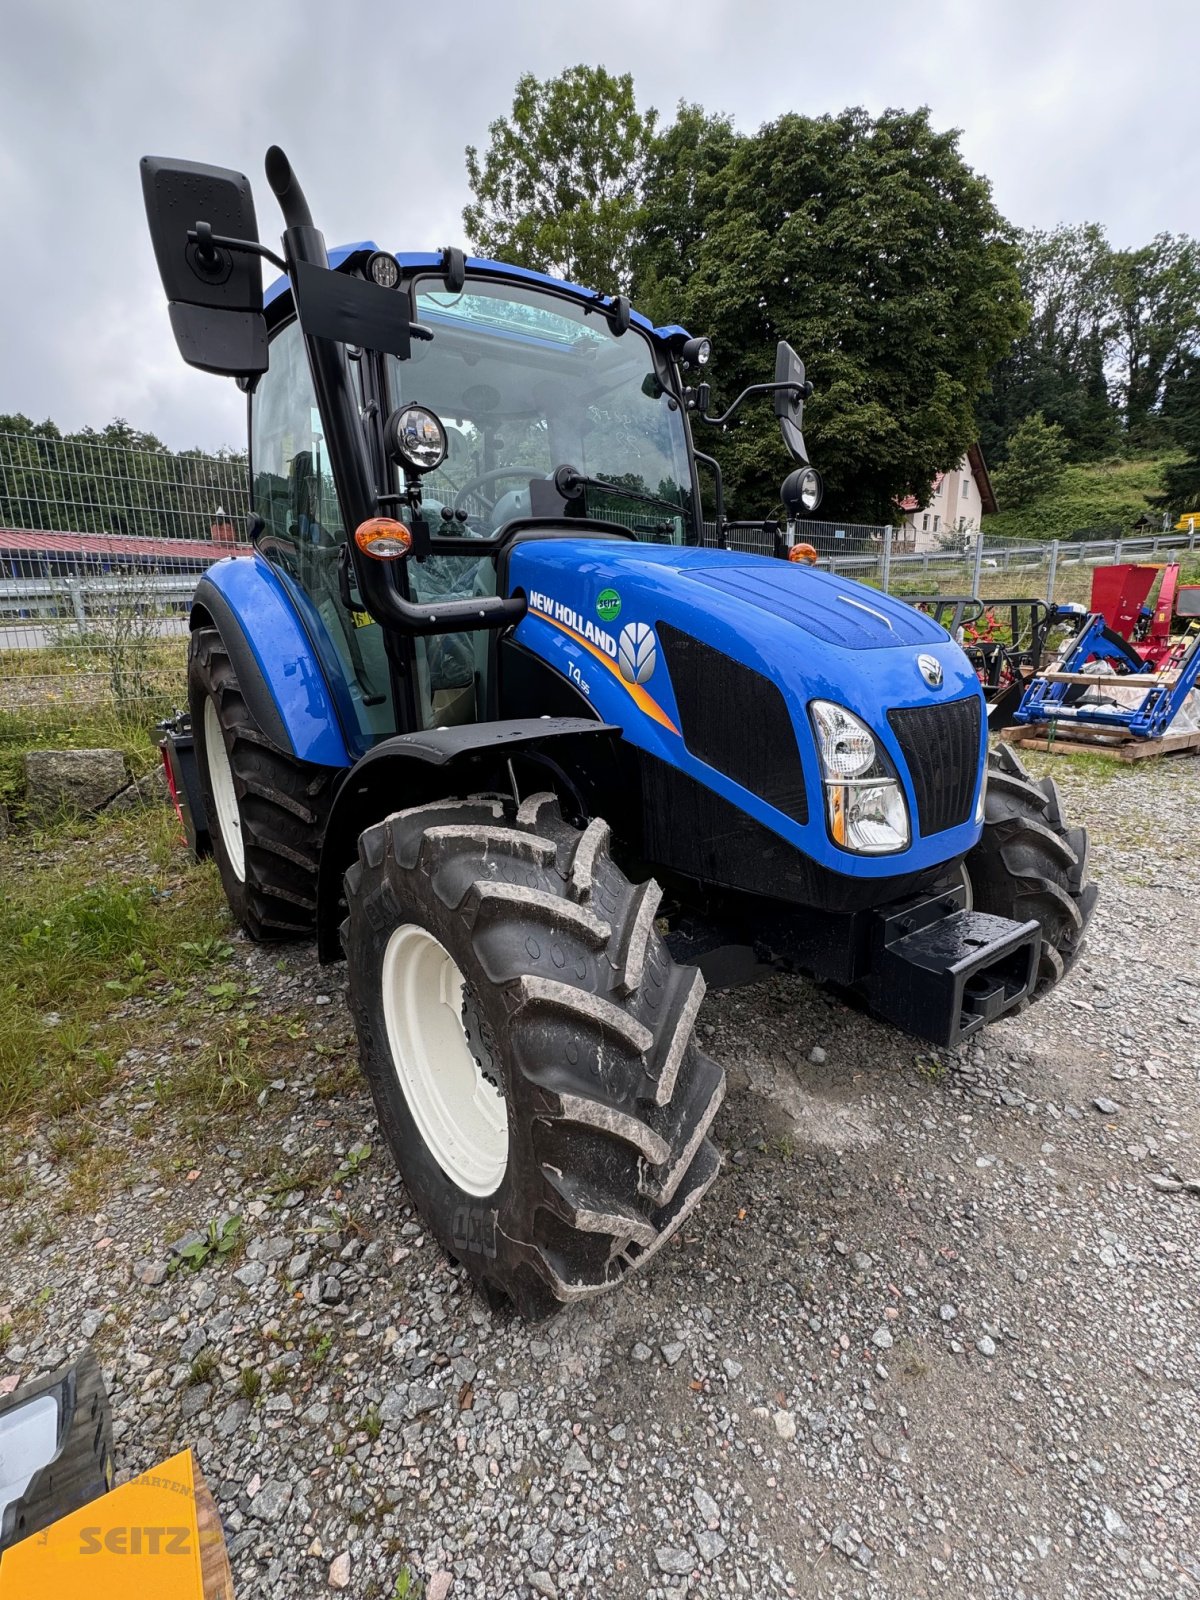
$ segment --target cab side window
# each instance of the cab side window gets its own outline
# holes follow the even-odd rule
[[[294,322],[275,335],[270,348],[270,366],[254,393],[251,408],[251,436],[254,508],[265,524],[257,542],[261,551],[281,575],[310,636],[338,708],[349,744],[357,753],[396,730],[390,671],[381,629],[366,613],[349,611],[342,600],[339,569],[346,538],[300,326]]]
[[[344,535],[302,336],[297,322],[277,334],[271,345],[270,367],[255,392],[252,408],[253,507],[264,522],[264,546],[271,557],[304,584],[312,550],[342,543]]]

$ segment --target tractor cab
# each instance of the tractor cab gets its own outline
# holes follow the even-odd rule
[[[524,603],[498,591],[497,562],[514,539],[582,534],[680,547],[700,543],[699,458],[715,472],[718,528],[724,522],[718,465],[693,451],[688,414],[721,426],[750,395],[772,394],[784,439],[800,467],[784,487],[785,504],[812,511],[820,499],[819,477],[808,463],[800,424],[808,386],[801,361],[781,343],[773,383],[752,385],[721,418],[708,416],[708,385],[686,383],[708,358],[709,344],[676,326],[656,328],[626,301],[517,267],[464,257],[461,251],[393,255],[366,242],[327,252],[282,150],[268,152],[267,176],[284,213],[283,258],[259,243],[248,179],[221,169],[148,157],[141,168],[148,216],[180,351],[190,364],[236,377],[248,394],[255,544],[305,628],[327,681],[348,755],[360,756],[384,737],[486,720],[500,704],[494,635],[520,620]],[[261,258],[283,267],[283,276],[262,294]]]
[[[384,461],[388,481],[379,508],[392,507],[413,541],[395,576],[404,597],[422,606],[496,596],[496,553],[509,526],[573,527],[598,521],[647,542],[675,545],[697,542],[698,510],[687,430],[669,352],[640,318],[617,330],[588,297],[510,269],[465,262],[462,286],[452,290],[428,257],[392,257],[366,246],[331,252],[334,271],[385,275],[430,338],[412,341],[407,358],[354,348],[347,375],[362,418],[372,424],[415,414],[431,434],[426,456],[407,467],[402,458]],[[400,728],[383,628],[352,589],[355,553],[339,507],[336,478],[293,295],[285,279],[266,294],[270,363],[250,397],[252,476],[258,547],[278,571],[328,657],[331,676],[347,685],[343,713],[363,745]],[[461,724],[486,715],[490,657],[486,633],[462,631],[419,636],[414,649],[417,725],[426,728]],[[576,495],[566,499],[554,479],[564,465],[575,468]]]

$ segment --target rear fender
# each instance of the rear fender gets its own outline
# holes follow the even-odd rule
[[[341,958],[338,930],[345,913],[342,878],[355,859],[361,832],[395,812],[443,799],[483,792],[511,793],[510,761],[553,744],[553,759],[561,772],[602,763],[611,767],[616,761],[614,747],[621,730],[590,718],[537,717],[431,730],[396,736],[373,747],[353,768],[336,794],[323,842],[318,878],[317,909],[318,958],[324,963]]]
[[[348,768],[352,764],[329,686],[308,635],[277,575],[263,558],[256,554],[252,558],[234,557],[217,562],[201,577],[193,601],[190,628],[216,627],[231,660],[248,707],[262,732],[284,752],[316,765]]]

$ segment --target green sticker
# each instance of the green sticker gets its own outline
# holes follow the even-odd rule
[[[597,615],[604,621],[609,622],[615,621],[620,614],[622,602],[618,593],[613,589],[609,588],[600,592],[596,604]]]

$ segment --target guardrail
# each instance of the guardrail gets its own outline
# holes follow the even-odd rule
[[[141,573],[123,577],[77,576],[59,578],[23,577],[0,579],[0,620],[19,621],[26,618],[74,619],[82,631],[87,628],[89,617],[101,615],[118,605],[159,615],[173,610],[184,611],[189,607],[201,569],[190,573],[165,574]]]
[[[898,577],[968,571],[971,591],[976,594],[982,571],[1047,570],[1047,598],[1052,599],[1056,573],[1064,565],[1095,565],[1196,549],[1197,534],[1172,532],[1107,541],[1054,541],[1007,545],[972,542],[962,548],[898,554],[891,548],[890,529],[884,529],[879,549],[838,556],[821,553],[818,566],[845,577],[877,578],[887,590]],[[85,632],[91,618],[102,616],[119,606],[162,616],[186,612],[205,563],[180,563],[180,570],[168,573],[138,572],[120,576],[82,574],[59,577],[29,575],[0,579],[0,622],[16,623],[24,619],[73,621]]]

